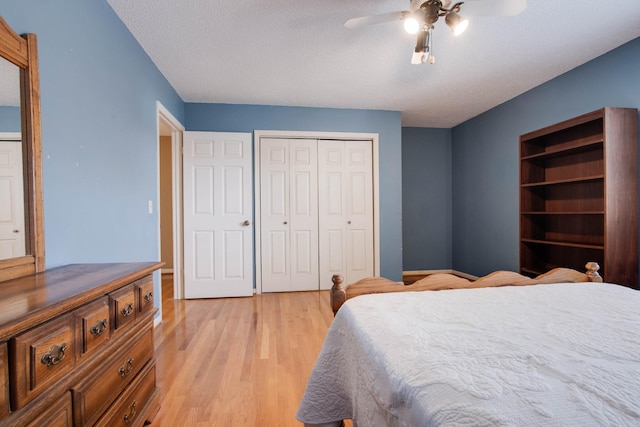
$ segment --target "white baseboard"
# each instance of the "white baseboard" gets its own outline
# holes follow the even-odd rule
[[[469,280],[475,280],[479,278],[476,276],[461,272],[451,269],[446,269],[444,270],[421,270],[407,271],[403,271],[403,275],[426,275],[442,273],[449,274],[453,274],[465,278]]]

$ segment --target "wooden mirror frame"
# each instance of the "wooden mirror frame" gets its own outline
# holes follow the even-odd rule
[[[37,40],[35,34],[25,34],[21,36],[12,30],[0,15],[0,56],[16,65],[20,68],[20,94],[21,124],[23,155],[24,196],[25,218],[25,256],[0,261],[0,282],[37,273],[45,270],[44,230],[42,184],[41,126],[40,94],[37,49]]]

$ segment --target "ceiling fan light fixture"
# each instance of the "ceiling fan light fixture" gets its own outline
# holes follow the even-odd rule
[[[410,34],[417,35],[417,42],[412,55],[411,64],[419,64],[426,62],[435,63],[435,58],[433,54],[431,33],[437,21],[442,17],[451,29],[455,36],[462,34],[468,27],[469,21],[458,14],[467,0],[409,0],[409,10],[400,11],[349,19],[343,24],[348,28],[355,28],[366,25],[395,21],[403,21],[405,31]],[[468,1],[468,9],[465,5],[464,10],[472,15],[476,14],[485,15],[499,15],[510,16],[519,14],[526,6],[528,0],[485,0],[476,2]],[[480,3],[487,3],[480,8]],[[477,3],[479,7],[472,6]]]
[[[427,26],[423,27],[418,36],[416,45],[413,52],[411,60],[411,64],[417,65],[422,64],[428,61],[428,62],[432,64],[436,61],[432,53],[431,39],[432,41],[431,32],[433,28],[432,24]]]
[[[468,26],[469,22],[467,19],[463,19],[458,13],[451,11],[445,17],[445,23],[449,26],[456,36],[460,35],[465,31]]]
[[[411,64],[415,65],[419,65],[425,62],[426,62],[426,53],[423,51],[417,52],[419,51],[414,51],[411,60]]]

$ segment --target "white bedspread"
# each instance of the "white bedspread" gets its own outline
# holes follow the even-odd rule
[[[337,314],[309,380],[296,417],[302,422],[317,424],[352,418],[358,427],[409,426],[640,426],[640,292],[616,285],[592,283],[544,285],[368,295],[347,300]]]

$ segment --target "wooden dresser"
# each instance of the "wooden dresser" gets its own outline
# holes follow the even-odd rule
[[[152,419],[159,409],[157,394],[153,334],[154,309],[152,272],[161,267],[162,263],[77,264],[51,269],[38,274],[0,283],[0,426],[42,426],[139,426]]]

